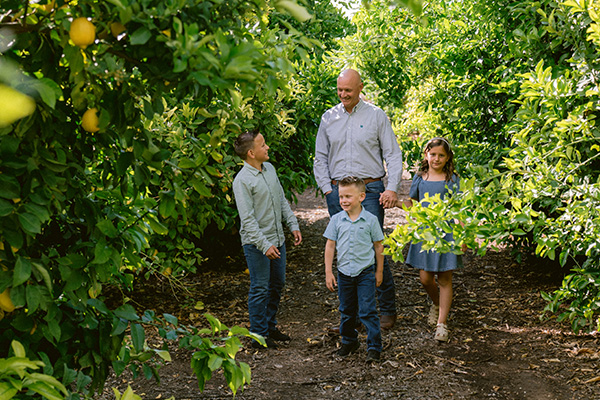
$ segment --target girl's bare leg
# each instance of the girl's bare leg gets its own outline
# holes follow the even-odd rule
[[[438,286],[435,280],[435,273],[422,270],[420,270],[420,280],[424,288],[428,294],[432,301],[434,305],[440,305],[440,301],[439,292]]]
[[[439,287],[439,312],[438,323],[446,324],[446,322],[450,309],[452,301],[453,296],[452,279],[452,271],[447,271],[438,273],[437,279]]]

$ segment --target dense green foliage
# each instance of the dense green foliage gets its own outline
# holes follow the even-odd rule
[[[40,359],[66,387],[75,387],[74,397],[101,389],[110,368],[120,373],[126,366],[151,378],[160,362],[168,357],[162,349],[147,348],[143,327],[156,324],[176,323],[169,318],[143,314],[128,304],[107,304],[103,294],[107,284],[130,290],[136,281],[153,273],[180,274],[196,270],[206,256],[204,251],[218,235],[232,239],[237,222],[230,186],[241,162],[232,149],[233,138],[246,129],[259,128],[267,138],[287,192],[304,189],[311,181],[312,132],[317,112],[305,94],[313,89],[308,84],[290,85],[299,69],[321,80],[323,76],[311,71],[311,49],[332,44],[335,35],[347,32],[352,26],[327,2],[312,2],[308,8],[319,16],[320,30],[304,21],[311,15],[291,1],[204,1],[180,0],[42,1],[38,3],[9,0],[1,3],[0,83],[33,97],[36,109],[24,118],[11,120],[3,114],[0,129],[0,260],[0,292],[6,305],[0,316],[0,357],[7,356],[10,342],[18,338],[32,359]],[[232,340],[249,333],[234,328],[222,347],[196,337],[194,332],[183,332],[181,338],[165,334],[165,340],[181,340],[202,349],[192,363],[202,387],[215,368],[223,368],[233,391],[249,381],[249,371],[233,361],[240,344]],[[69,34],[73,19],[84,16],[94,24],[96,40],[80,48]],[[98,109],[99,131],[87,132],[81,118],[91,108]],[[286,157],[300,149],[297,158]],[[2,107],[17,99],[14,95]]]
[[[600,299],[600,142],[596,123],[600,102],[597,77],[600,40],[600,8],[596,1],[415,1],[366,2],[351,24],[329,1],[305,0],[302,7],[291,1],[98,0],[29,2],[6,0],[0,6],[0,85],[4,98],[0,129],[0,358],[19,356],[58,380],[31,375],[54,388],[75,388],[68,398],[100,390],[110,369],[120,373],[127,367],[150,378],[170,355],[162,348],[147,347],[143,327],[156,327],[167,342],[173,340],[195,352],[192,363],[201,387],[215,369],[223,368],[233,393],[251,379],[247,367],[234,359],[246,330],[224,327],[209,315],[209,331],[181,326],[174,317],[136,310],[129,304],[108,304],[103,295],[108,284],[126,291],[153,273],[178,276],[198,271],[211,252],[236,241],[237,218],[230,187],[241,161],[233,152],[232,139],[245,129],[258,128],[265,135],[288,198],[312,184],[314,137],[323,111],[336,103],[335,80],[341,68],[355,67],[364,75],[366,97],[387,110],[411,167],[420,159],[422,141],[440,134],[454,141],[463,192],[430,208],[414,207],[407,225],[398,228],[387,242],[397,259],[408,240],[422,240],[442,251],[460,251],[458,245],[438,240],[441,232],[454,230],[455,238],[481,254],[491,247],[511,245],[519,256],[547,258],[574,269],[557,292],[542,294],[548,301],[547,311],[571,322],[574,331],[599,329]],[[73,19],[84,16],[94,24],[96,40],[82,49],[68,35]],[[35,102],[33,109],[7,121],[7,87],[29,95]],[[83,130],[82,115],[92,107],[99,111],[99,131]],[[27,350],[26,358],[8,350],[15,339]],[[22,381],[9,376],[11,386]],[[464,224],[448,224],[454,218]]]
[[[591,1],[513,1],[491,2],[475,1],[427,3],[420,19],[402,9],[389,10],[386,3],[374,3],[370,11],[354,17],[359,30],[348,46],[353,49],[357,41],[375,36],[388,43],[393,50],[385,54],[376,50],[355,52],[356,65],[393,65],[406,71],[408,86],[397,91],[405,94],[406,106],[396,118],[397,128],[412,166],[421,156],[419,146],[406,140],[417,132],[419,143],[438,134],[454,141],[458,168],[465,182],[462,194],[456,195],[452,201],[428,209],[414,207],[408,225],[399,227],[388,242],[393,253],[400,259],[403,246],[411,240],[423,240],[442,251],[460,251],[457,245],[438,240],[442,232],[453,230],[456,238],[481,254],[493,246],[512,245],[519,257],[533,255],[575,268],[558,292],[543,295],[550,302],[546,310],[559,315],[558,320],[570,320],[574,331],[599,329],[600,297],[598,208],[600,132],[596,126],[596,117],[600,98],[595,78],[598,68],[598,3]],[[389,86],[377,90],[398,107],[398,99],[386,93]],[[453,218],[465,225],[446,223]]]

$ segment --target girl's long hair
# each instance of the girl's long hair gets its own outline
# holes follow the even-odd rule
[[[454,159],[454,154],[450,146],[449,142],[445,139],[440,137],[436,137],[428,141],[425,147],[424,152],[424,157],[420,164],[419,169],[417,173],[420,176],[427,174],[429,170],[429,164],[426,158],[427,153],[434,147],[441,146],[443,147],[448,156],[448,159],[443,169],[443,173],[444,171],[446,176],[446,181],[451,181],[454,174],[455,174]]]

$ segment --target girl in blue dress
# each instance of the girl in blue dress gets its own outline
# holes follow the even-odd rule
[[[406,264],[420,270],[420,280],[422,284],[433,303],[429,312],[428,319],[429,325],[436,325],[435,339],[444,342],[448,340],[447,320],[453,296],[452,281],[452,271],[463,266],[461,257],[452,253],[439,253],[433,250],[421,251],[421,243],[412,243],[409,248]],[[409,194],[411,199],[401,202],[410,208],[414,201],[421,201],[427,192],[430,198],[439,193],[442,199],[447,195],[449,191],[455,192],[459,190],[460,179],[454,172],[454,155],[447,140],[443,138],[434,138],[427,143],[424,152],[424,157],[413,179]],[[452,233],[447,233],[444,238],[448,242],[453,241]],[[429,206],[426,202],[423,206]],[[464,245],[463,251],[467,250]]]

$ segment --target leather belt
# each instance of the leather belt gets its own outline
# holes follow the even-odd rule
[[[368,184],[376,181],[380,181],[383,179],[381,178],[362,178],[365,184]],[[335,180],[331,180],[331,182],[333,185],[337,185],[339,181]]]

